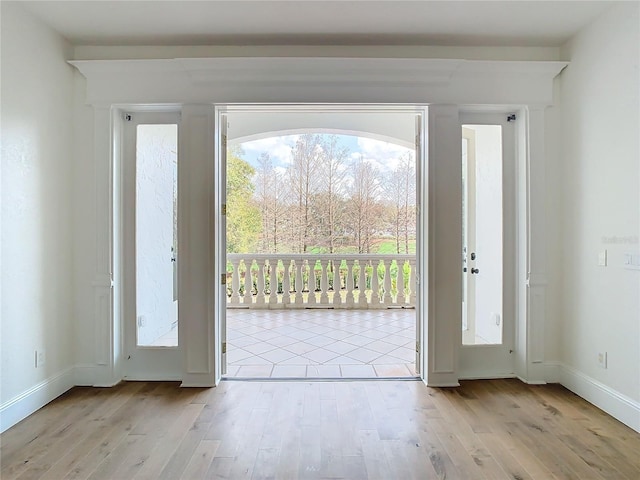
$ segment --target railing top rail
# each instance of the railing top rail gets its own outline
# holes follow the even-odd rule
[[[417,256],[414,254],[327,254],[315,254],[311,253],[303,254],[275,253],[268,254],[250,253],[236,253],[232,254],[227,254],[227,260],[234,260],[251,259],[256,261],[272,259],[276,258],[280,260],[284,259],[295,260],[330,260],[338,258],[342,260],[414,260]]]

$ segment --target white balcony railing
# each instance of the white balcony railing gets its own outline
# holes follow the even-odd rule
[[[265,308],[274,309],[297,308],[338,308],[355,309],[401,307],[411,308],[415,306],[416,281],[415,270],[415,255],[338,254],[227,254],[227,304],[229,308]]]

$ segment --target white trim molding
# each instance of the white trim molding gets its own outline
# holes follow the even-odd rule
[[[554,61],[498,61],[412,58],[266,57],[220,58],[186,58],[143,60],[89,60],[69,61],[88,79],[87,102],[91,104],[152,104],[172,102],[185,103],[280,103],[303,102],[334,103],[416,103],[507,105],[548,105],[552,103],[552,80],[569,63]]]
[[[0,432],[3,432],[20,421],[33,413],[64,393],[75,385],[74,378],[74,366],[63,371],[42,381],[20,394],[9,400],[0,406]]]
[[[640,403],[574,368],[563,364],[560,368],[560,383],[565,387],[615,418],[636,431],[640,433]]]
[[[534,132],[525,148],[527,161],[532,161],[535,187],[527,192],[540,196],[544,190],[544,172],[536,165],[544,159],[544,106],[553,104],[553,79],[568,63],[552,61],[499,61],[409,58],[272,57],[147,59],[141,60],[88,60],[70,62],[87,79],[86,102],[95,108],[93,145],[94,149],[96,220],[94,310],[92,325],[96,347],[95,358],[82,359],[86,364],[96,363],[94,384],[111,384],[121,379],[122,335],[119,322],[121,307],[118,251],[114,251],[114,191],[112,166],[114,142],[112,113],[119,107],[153,108],[158,105],[171,105],[183,111],[180,138],[183,192],[179,201],[181,245],[179,272],[181,287],[179,334],[184,347],[182,385],[214,385],[215,375],[214,314],[216,307],[213,293],[216,278],[211,276],[215,233],[213,174],[214,144],[214,105],[245,104],[300,104],[429,105],[428,206],[428,267],[419,286],[428,292],[425,304],[431,323],[422,344],[429,361],[425,372],[429,385],[457,385],[459,332],[454,331],[460,317],[460,228],[454,217],[434,208],[459,203],[459,134],[458,111],[460,105],[500,107],[527,112],[527,124]],[[522,356],[519,374],[531,381],[543,376],[537,369],[543,359],[545,296],[537,294],[533,320],[529,308],[522,313],[522,343],[516,350]],[[527,196],[521,210],[531,214],[534,231],[544,221],[539,208],[543,200],[534,197],[530,213]],[[521,271],[544,276],[544,256],[532,255],[532,267]],[[530,304],[524,284],[525,293],[517,301]],[[99,280],[108,275],[114,286]],[[533,346],[528,336],[535,338]]]
[[[544,363],[546,381],[537,381],[529,382],[519,377],[523,382],[531,384],[558,383],[595,406],[636,431],[640,433],[640,402],[629,397],[576,369],[557,361],[549,361]]]

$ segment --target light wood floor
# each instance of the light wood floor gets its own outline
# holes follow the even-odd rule
[[[640,435],[559,386],[527,386],[515,380],[467,381],[458,389],[433,389],[413,381],[303,382],[249,382],[227,381],[213,389],[180,389],[176,383],[132,382],[109,389],[75,388],[1,435],[1,478],[102,479],[190,479],[213,478],[236,479],[298,478],[395,479],[625,479],[640,479]]]

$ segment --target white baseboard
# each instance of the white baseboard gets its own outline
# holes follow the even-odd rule
[[[0,406],[0,432],[3,432],[59,396],[74,386],[74,367],[71,367],[37,384],[24,392],[9,400]]]
[[[573,368],[563,364],[558,364],[558,379],[560,384],[596,406],[636,431],[640,433],[640,402],[633,399],[617,391],[579,371]]]
[[[473,380],[494,379],[518,378],[515,374],[511,373],[501,374],[494,374],[486,373],[476,372],[472,374],[462,375],[459,378],[459,380]]]

